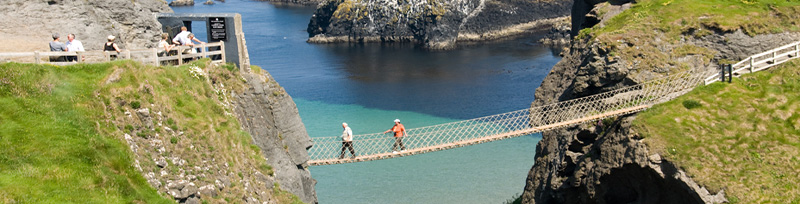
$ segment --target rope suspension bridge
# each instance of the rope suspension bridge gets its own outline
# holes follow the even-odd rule
[[[701,83],[709,84],[724,78],[724,73],[720,73],[704,78],[688,72],[684,72],[635,85],[594,95],[510,112],[461,121],[417,128],[407,129],[407,135],[402,139],[407,151],[392,153],[392,146],[395,141],[394,137],[379,133],[355,135],[352,143],[357,156],[340,158],[340,154],[343,143],[341,137],[319,137],[313,138],[314,145],[308,150],[310,158],[307,164],[315,166],[379,160],[438,151],[499,140],[531,134],[553,129],[637,112],[682,95]],[[800,55],[800,42],[796,42],[769,51],[754,55],[733,65],[735,71],[731,74],[738,74],[747,70],[751,72],[762,70],[787,61]]]
[[[353,146],[356,151],[357,157],[339,159],[342,142],[341,137],[321,137],[313,138],[315,144],[309,150],[310,160],[308,165],[324,165],[368,161],[426,153],[526,135],[552,129],[640,111],[668,98],[676,93],[689,90],[701,82],[701,78],[693,77],[686,72],[681,74],[671,76],[612,91],[571,100],[473,119],[411,129],[407,129],[407,135],[402,140],[407,149],[403,152],[393,153],[391,148],[395,141],[393,137],[378,133],[359,135],[354,135]]]

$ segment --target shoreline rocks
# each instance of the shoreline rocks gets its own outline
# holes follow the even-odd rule
[[[412,0],[398,1],[380,0],[374,1],[354,0],[328,0],[319,4],[317,10],[311,18],[307,30],[310,43],[355,42],[414,42],[426,48],[437,50],[455,48],[458,41],[483,41],[511,37],[545,27],[568,15],[572,2],[568,0],[534,0],[522,1],[502,0],[498,1],[476,0]]]
[[[170,1],[169,6],[193,6],[195,4],[194,0],[175,0],[171,2]]]

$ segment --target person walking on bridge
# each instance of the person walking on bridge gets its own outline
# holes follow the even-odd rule
[[[343,143],[340,154],[339,159],[343,159],[345,154],[346,149],[350,148],[349,149],[351,154],[351,159],[354,159],[356,155],[353,146],[353,134],[351,129],[348,125],[347,123],[342,123],[342,126],[344,129],[342,136]]]
[[[405,147],[402,142],[402,138],[407,135],[406,134],[406,130],[402,124],[401,124],[399,119],[395,119],[394,121],[395,125],[390,129],[382,133],[394,132],[395,142],[392,148],[393,153],[398,153],[397,150],[398,145],[401,149],[401,152],[405,152]]]

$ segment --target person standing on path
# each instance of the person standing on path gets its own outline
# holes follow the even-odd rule
[[[50,51],[55,52],[63,52],[67,49],[66,45],[60,42],[60,36],[57,32],[52,35],[53,41],[49,42]],[[67,59],[63,56],[52,56],[51,58],[50,56],[50,61],[55,62],[62,62],[66,60]]]
[[[350,148],[349,149],[351,154],[351,159],[354,159],[356,155],[353,146],[353,134],[351,129],[348,125],[347,123],[342,123],[342,126],[344,130],[342,134],[343,146],[342,144],[341,152],[339,158],[339,159],[343,159],[345,154],[346,149]]]
[[[68,34],[67,38],[68,40],[66,43],[67,51],[72,52],[83,52],[85,51],[84,47],[80,41],[75,39],[75,34]],[[77,61],[77,56],[66,56],[68,61]]]
[[[406,130],[402,124],[401,124],[399,119],[395,119],[394,121],[395,125],[391,128],[383,133],[394,132],[395,142],[392,148],[393,153],[398,153],[397,150],[398,145],[401,149],[401,152],[405,152],[405,147],[402,142],[402,138],[407,135],[406,134]]]

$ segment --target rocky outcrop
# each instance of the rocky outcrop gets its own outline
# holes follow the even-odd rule
[[[314,187],[317,181],[312,178],[307,168],[308,155],[307,149],[311,147],[312,143],[300,118],[297,107],[290,96],[268,75],[261,75],[249,73],[242,73],[249,87],[242,94],[233,96],[236,115],[242,123],[243,128],[251,134],[256,145],[260,147],[269,164],[274,167],[276,181],[284,189],[298,196],[304,203],[317,203]]]
[[[87,50],[97,50],[102,49],[102,44],[107,41],[107,35],[116,35],[116,42],[124,49],[148,48],[156,46],[161,32],[161,26],[152,15],[156,13],[172,12],[164,0],[139,0],[133,1],[125,0],[83,1],[51,0],[9,0],[0,4],[0,32],[3,38],[13,40],[17,37],[34,37],[41,40],[39,51],[48,49],[47,42],[52,41],[51,33],[60,33],[62,37],[62,42],[66,40],[66,34],[74,33]],[[16,41],[11,44],[24,44],[28,41]]]
[[[536,150],[536,161],[528,176],[522,197],[523,203],[716,203],[725,202],[724,192],[710,192],[695,182],[675,165],[657,154],[651,153],[636,132],[631,132],[630,125],[636,114],[606,120],[600,123],[577,125],[544,132]],[[800,36],[796,33],[789,33],[749,36],[740,31],[727,32],[717,32],[707,35],[699,36],[689,32],[679,41],[670,43],[663,39],[647,39],[655,44],[623,43],[613,48],[596,40],[576,39],[560,62],[554,66],[535,93],[534,106],[572,99],[637,84],[654,78],[683,70],[687,67],[697,75],[706,76],[716,71],[718,59],[743,59],[750,55],[788,43]],[[573,34],[578,30],[587,26],[602,26],[604,21],[630,7],[630,3],[616,1],[599,5],[600,1],[589,1],[577,0],[573,12]],[[650,49],[654,52],[670,53],[671,50],[686,46],[703,50],[703,53],[686,55],[665,55],[666,61],[674,62],[652,67],[642,58],[613,55],[609,53],[627,48],[624,46],[634,46],[638,49]]]
[[[175,0],[171,2],[170,1],[169,6],[193,6],[195,4],[194,0]]]
[[[309,42],[321,43],[342,42],[418,42],[431,49],[447,49],[454,48],[458,40],[472,41],[477,40],[488,40],[517,35],[531,29],[538,28],[554,22],[553,20],[567,15],[572,2],[568,0],[528,0],[524,1],[502,0],[497,1],[477,0],[415,0],[399,1],[381,0],[375,1],[353,0],[328,0],[320,3],[308,26]]]
[[[545,45],[552,46],[568,46],[571,41],[571,24],[570,22],[571,18],[564,19],[566,20],[556,22],[551,28],[548,33],[539,40],[539,42]]]
[[[320,4],[323,0],[255,0],[258,1],[266,1],[279,4],[298,5],[316,5]]]

